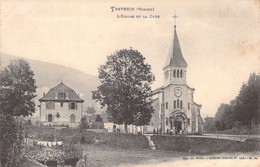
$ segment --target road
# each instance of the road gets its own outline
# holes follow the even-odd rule
[[[259,138],[260,140],[260,135],[239,135],[223,134],[207,133],[202,134],[204,135],[186,135],[189,137],[197,137],[212,138],[216,138],[230,140],[240,141],[244,141],[249,138]]]
[[[201,135],[185,135],[188,137],[194,137],[209,138],[216,138],[229,140],[240,141],[244,141],[249,138],[259,138],[260,140],[260,135],[237,135],[225,134],[209,133],[205,133]],[[152,134],[143,134],[149,136],[154,135]]]

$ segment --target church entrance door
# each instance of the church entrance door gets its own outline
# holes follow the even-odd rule
[[[182,129],[182,122],[180,121],[175,121],[175,132],[179,133]]]

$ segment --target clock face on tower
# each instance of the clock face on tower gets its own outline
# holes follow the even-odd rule
[[[182,90],[178,88],[174,90],[174,93],[176,97],[181,97],[182,95]]]

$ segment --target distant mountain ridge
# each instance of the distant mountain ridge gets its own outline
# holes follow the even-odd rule
[[[93,101],[91,97],[92,93],[91,91],[95,90],[100,83],[98,77],[88,74],[78,70],[71,67],[67,67],[62,65],[58,65],[53,63],[46,62],[19,57],[14,56],[3,53],[0,53],[1,68],[5,67],[11,62],[9,61],[19,59],[21,58],[27,61],[30,65],[35,74],[34,79],[35,77],[37,87],[38,87],[36,92],[37,96],[35,99],[36,106],[40,105],[39,104],[39,100],[42,96],[44,92],[46,93],[52,88],[62,82],[74,90],[79,94],[81,98],[85,100],[84,105],[84,111],[89,106],[94,105],[97,111],[97,113],[101,113],[102,111],[99,105]],[[39,110],[38,106],[35,110]]]

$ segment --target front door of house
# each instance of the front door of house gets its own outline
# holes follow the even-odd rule
[[[49,114],[48,117],[48,122],[52,122],[52,114]]]

